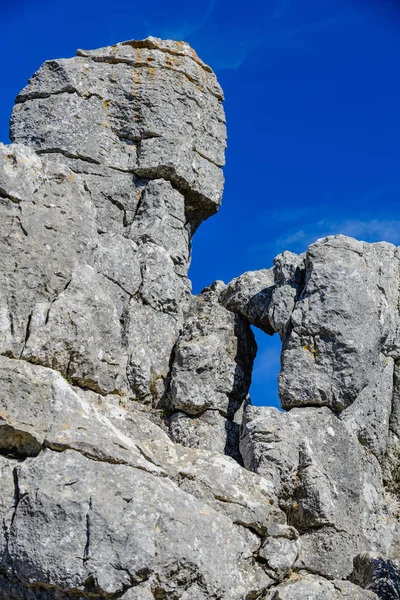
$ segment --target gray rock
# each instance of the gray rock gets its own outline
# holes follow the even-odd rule
[[[249,326],[244,320],[228,311],[219,303],[219,297],[223,284],[217,283],[202,292],[199,296],[193,298],[182,336],[178,340],[171,372],[170,395],[170,407],[196,416],[208,409],[218,410],[225,416],[232,417],[246,398],[251,379],[251,369],[256,350],[254,338]]]
[[[149,412],[139,406],[135,412],[115,396],[105,397],[90,391],[73,388],[54,370],[12,359],[0,357],[1,404],[0,425],[0,452],[20,460],[32,456],[43,463],[43,477],[57,477],[47,472],[46,457],[54,457],[47,449],[55,450],[60,457],[59,468],[63,465],[63,456],[70,456],[69,451],[81,454],[87,461],[84,470],[88,478],[100,463],[111,469],[119,465],[128,466],[138,473],[149,473],[164,480],[168,477],[175,487],[171,488],[185,492],[188,512],[197,511],[196,502],[204,502],[203,512],[213,528],[219,526],[212,522],[214,513],[223,516],[236,526],[238,538],[254,546],[252,552],[258,552],[259,540],[252,532],[262,535],[267,532],[267,523],[285,523],[285,516],[275,502],[271,488],[263,478],[245,470],[234,461],[220,454],[189,449],[173,444],[160,427],[149,419]],[[19,462],[10,458],[5,461],[3,477],[5,485],[0,495],[2,514],[5,524],[11,519],[15,501],[15,469]],[[117,552],[115,535],[110,532],[110,523],[103,520],[101,525],[108,540],[109,548],[107,552]],[[249,574],[250,580],[257,575],[267,586],[268,580],[257,567]],[[61,500],[57,500],[57,508],[47,508],[58,516],[64,508]],[[35,472],[36,463],[26,461],[28,473]],[[111,502],[100,489],[99,496],[100,502]],[[105,485],[110,485],[109,492],[114,493],[114,482],[108,483],[108,474]],[[109,565],[105,563],[99,569],[104,573]],[[83,491],[87,482],[83,477],[81,484]],[[29,516],[37,510],[30,507]],[[120,485],[115,483],[117,496]],[[186,554],[185,542],[181,551]],[[66,549],[60,551],[62,556]]]
[[[326,405],[337,411],[341,411],[356,401],[362,391],[364,396],[363,403],[368,402],[375,392],[376,382],[381,376],[381,353],[398,356],[396,336],[398,316],[393,308],[398,304],[398,260],[395,247],[386,243],[367,244],[340,235],[319,240],[309,248],[306,254],[306,284],[291,316],[292,329],[282,353],[282,370],[279,377],[280,395],[283,407],[288,409],[295,406]]]
[[[184,225],[175,218],[177,209],[173,202],[183,203],[183,197],[172,189],[168,182],[151,182],[145,195],[147,207],[154,198],[155,207],[171,191],[171,217],[167,218],[167,209],[163,204],[164,239],[153,236],[152,241],[146,241],[135,229],[129,238],[130,225],[121,220],[119,231],[110,215],[110,232],[96,222],[97,209],[83,179],[61,163],[46,162],[29,149],[14,145],[1,148],[3,187],[11,190],[15,196],[2,198],[3,209],[0,269],[2,277],[0,296],[0,337],[1,351],[59,370],[79,384],[104,393],[117,392],[151,400],[152,381],[168,373],[171,350],[183,321],[183,312],[189,300],[190,285],[182,275],[184,259],[189,257],[189,237]],[[140,387],[134,380],[133,364],[144,350],[148,364]],[[171,256],[167,242],[173,232],[183,232]],[[25,197],[29,179],[37,194]],[[135,325],[139,314],[142,327]],[[164,338],[156,334],[160,331],[166,332]],[[14,198],[19,194],[21,200],[16,203]],[[64,207],[68,197],[68,212]],[[128,269],[122,258],[131,265]],[[154,214],[148,216],[152,223]],[[110,207],[116,205],[107,200]]]
[[[226,285],[219,281],[193,298],[188,277],[192,235],[202,221],[217,211],[221,200],[226,133],[221,90],[212,71],[186,43],[148,38],[90,51],[80,50],[75,58],[46,61],[17,98],[11,121],[12,145],[0,145],[0,598],[4,600],[117,600],[262,600],[393,598],[398,594],[396,569],[400,564],[400,400],[399,253],[390,243],[367,244],[340,235],[316,241],[303,256],[283,251],[271,269],[245,273]],[[256,347],[250,324],[281,337],[283,348],[279,389],[283,407],[290,411],[252,407],[248,395]]]
[[[53,586],[63,591],[74,590],[83,592],[88,585],[103,598],[107,594],[115,594],[147,580],[155,597],[165,594],[171,598],[180,598],[184,590],[190,598],[190,590],[199,586],[206,597],[239,599],[250,593],[260,593],[269,580],[252,562],[252,555],[257,546],[257,538],[250,534],[243,536],[232,521],[180,490],[171,482],[154,477],[140,470],[125,466],[92,461],[71,449],[61,453],[47,450],[34,459],[28,459],[17,468],[18,500],[8,534],[8,560],[5,567],[22,582],[36,581],[46,587]]]
[[[12,454],[6,454],[6,457],[0,456],[1,493],[0,496],[0,512],[2,520],[2,526],[0,530],[0,556],[2,560],[6,557],[8,540],[7,534],[13,515],[15,504],[15,493],[14,474],[15,470],[18,466],[18,461],[12,458]],[[3,449],[1,449],[2,455],[3,453]],[[0,592],[0,599],[1,597],[1,590]]]
[[[216,410],[207,410],[199,415],[190,415],[181,411],[174,412],[169,419],[169,425],[171,438],[176,442],[188,447],[197,448],[203,448],[207,450],[217,451],[232,457],[241,463],[241,456],[239,452],[239,443],[240,425],[234,421],[227,419]]]
[[[394,363],[392,358],[380,354],[375,375],[377,379],[361,390],[356,399],[350,406],[341,413],[341,418],[348,428],[356,434],[361,444],[366,446],[379,458],[383,458],[387,449],[389,434],[389,424],[392,412],[393,378]]]
[[[346,578],[351,571],[353,556],[367,544],[384,549],[388,543],[385,533],[385,519],[382,510],[382,496],[380,482],[381,472],[376,460],[362,449],[356,438],[327,407],[294,409],[285,414],[273,408],[248,406],[246,410],[240,449],[246,467],[260,474],[271,482],[281,505],[288,516],[288,522],[301,531],[300,554],[295,567],[318,573],[330,578]]]
[[[70,282],[54,301],[50,303],[36,305],[29,322],[29,329],[25,345],[21,354],[22,359],[55,368],[78,385],[92,389],[101,393],[111,393],[128,394],[128,387],[126,381],[126,353],[122,354],[121,333],[120,321],[128,303],[129,296],[112,282],[98,274],[93,267],[86,265],[81,268],[77,267],[72,273]]]
[[[235,523],[260,535],[265,535],[270,524],[285,525],[286,517],[278,506],[268,481],[261,477],[250,473],[244,469],[233,460],[219,453],[194,450],[188,448],[180,451],[177,445],[176,449],[179,459],[174,466],[179,466],[180,470],[175,479],[180,488],[211,505],[214,509],[228,516]]]
[[[248,272],[230,282],[221,295],[221,301],[227,309],[248,319],[250,323],[260,328],[267,333],[271,335],[277,331],[283,339],[286,333],[295,304],[296,299],[301,292],[304,282],[304,257],[286,251],[274,259],[275,266],[268,270]]]
[[[225,119],[221,104],[222,92],[211,69],[196,57],[187,44],[171,42],[167,45],[156,37],[140,41],[130,41],[93,51],[80,50],[76,58],[47,61],[18,96],[11,120],[11,139],[32,146],[39,152],[52,153],[134,173],[146,179],[168,179],[190,196],[187,207],[190,221],[196,226],[205,218],[217,210],[220,203],[223,180],[221,167],[224,163],[225,133]]]
[[[169,383],[168,408],[174,411],[169,420],[172,439],[186,446],[219,451],[233,457],[240,462],[239,441],[240,408],[246,398],[251,381],[252,366],[256,351],[256,345],[253,334],[248,324],[241,316],[232,314],[220,302],[220,296],[224,289],[223,282],[217,282],[192,299],[182,334],[175,347]]]
[[[121,597],[122,600],[154,600],[154,596],[151,590],[151,587],[149,583],[146,582],[144,583],[129,589]]]
[[[176,316],[157,310],[148,305],[139,303],[132,300],[130,301],[128,310],[122,315],[122,339],[128,353],[126,372],[129,385],[135,399],[147,404],[158,405],[165,392],[165,386],[170,370],[171,356],[180,330],[181,322]]]
[[[378,597],[373,593],[366,591],[355,585],[346,581],[328,581],[320,577],[305,574],[301,577],[295,573],[288,581],[271,590],[267,596],[267,600],[343,600],[347,599],[356,600],[377,600]]]
[[[390,430],[398,437],[400,437],[400,362],[398,361],[394,364],[393,381],[393,387],[392,404],[392,408],[390,416]]]
[[[82,395],[78,395],[56,371],[21,361],[0,357],[1,414],[0,427],[0,450],[4,453],[11,453],[17,457],[37,456],[45,446],[58,451],[73,449],[98,461],[104,461],[117,464],[127,464],[156,474],[167,475],[162,469],[145,459],[131,438],[123,433],[104,416],[98,413]]]
[[[268,309],[275,283],[275,278],[273,269],[248,272],[231,281],[221,295],[221,301],[227,309],[248,319],[250,323],[260,328],[267,333],[272,335],[274,331],[269,321]]]
[[[163,248],[172,259],[175,270],[179,275],[186,276],[190,258],[190,234],[186,222],[184,197],[172,187],[169,182],[160,179],[155,181],[150,181],[143,191],[140,197],[140,203],[130,228],[130,238],[139,244],[151,243]]]
[[[3,214],[1,235],[2,245],[0,304],[0,351],[59,370],[77,384],[105,394],[116,392],[156,405],[162,398],[171,355],[190,300],[190,284],[187,278],[192,232],[202,220],[217,210],[222,193],[225,140],[225,127],[221,92],[212,70],[198,59],[187,44],[168,43],[153,38],[140,42],[130,42],[96,51],[80,51],[76,58],[47,61],[18,96],[11,123],[12,138],[20,144],[0,148],[0,189]]]
[[[210,505],[216,510],[230,517],[234,522],[263,535],[271,525],[286,524],[286,516],[278,506],[274,491],[269,481],[241,467],[235,461],[219,452],[194,449],[173,443],[165,431],[161,430],[162,424],[159,413],[153,414],[138,403],[134,407],[113,395],[105,397],[95,393],[74,388],[74,392],[99,413],[105,417],[104,422],[113,424],[109,435],[115,435],[113,427],[131,439],[147,461],[154,465],[153,474],[166,474],[184,490]]]
[[[295,528],[273,523],[270,523],[267,528],[267,535],[262,544],[258,554],[258,558],[266,562],[266,572],[279,581],[283,580],[289,574],[292,567],[298,558],[299,550],[298,533]]]

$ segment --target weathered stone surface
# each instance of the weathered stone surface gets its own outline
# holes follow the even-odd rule
[[[184,214],[184,198],[165,181],[150,182],[146,190],[143,210],[134,225],[121,223],[120,232],[112,224],[109,232],[96,222],[98,212],[82,178],[60,163],[46,162],[28,148],[13,145],[1,148],[3,188],[11,190],[2,199],[4,214],[1,224],[1,265],[2,282],[0,299],[1,351],[59,370],[77,383],[104,393],[117,392],[151,400],[153,380],[167,375],[171,351],[183,319],[183,312],[189,300],[190,286],[184,275],[188,268],[190,238],[183,222],[175,216]],[[163,224],[163,235],[155,233],[146,238],[140,228],[147,210],[151,210],[147,220],[155,224],[155,210]],[[36,195],[23,196],[29,179],[36,190]],[[178,236],[174,250],[170,240],[174,232]],[[145,353],[147,364],[141,366],[141,358]],[[135,186],[131,183],[131,193],[135,193]],[[154,199],[154,210],[148,209]],[[142,327],[136,326],[139,317]],[[108,198],[108,205],[115,206]]]
[[[393,388],[392,405],[392,409],[390,417],[390,429],[393,433],[398,439],[400,436],[400,363],[399,361],[394,364],[393,381]]]
[[[374,550],[397,559],[399,555],[398,532],[398,434],[398,416],[399,302],[399,256],[396,247],[386,243],[366,244],[340,235],[319,240],[309,248],[303,257],[297,257],[297,269],[288,269],[284,253],[273,269],[256,273],[247,273],[228,284],[223,296],[225,306],[270,333],[279,332],[283,342],[279,391],[283,408],[291,409],[287,416],[270,409],[248,409],[241,444],[241,451],[245,466],[261,473],[272,482],[291,523],[301,531],[301,545],[296,567],[333,578],[348,577],[353,554],[360,550]],[[316,449],[328,430],[333,430],[335,438]],[[315,407],[327,405],[325,421]],[[381,488],[382,465],[386,488]],[[287,284],[289,280],[293,288],[291,300]],[[278,316],[276,325],[272,319],[275,309]],[[344,482],[351,487],[343,489]]]
[[[146,179],[168,179],[185,192],[192,195],[188,204],[189,220],[196,225],[216,210],[220,202],[223,182],[221,167],[224,163],[225,135],[225,119],[221,104],[222,92],[211,69],[203,63],[186,43],[172,43],[167,46],[157,38],[127,42],[93,51],[80,50],[76,58],[47,61],[18,96],[11,120],[11,140],[26,144],[43,153],[53,153],[83,160],[90,163],[132,172]]]
[[[164,471],[145,459],[131,438],[121,432],[104,416],[100,415],[82,395],[78,395],[58,373],[53,370],[16,360],[0,357],[1,412],[0,417],[0,449],[4,452],[9,451],[17,457],[37,456],[44,446],[59,451],[74,449],[93,459],[118,464],[127,464],[156,474],[165,475]]]
[[[20,516],[20,527],[39,536],[44,549],[36,548],[36,538],[31,539],[31,546],[27,546],[29,534],[16,532],[17,559],[10,551],[11,530],[5,529],[8,549],[4,556],[7,581],[3,588],[15,594],[22,581],[26,585],[32,580],[44,585],[54,585],[60,594],[62,590],[84,590],[91,572],[94,578],[92,588],[100,595],[120,591],[121,585],[137,584],[143,575],[128,575],[126,565],[119,567],[115,557],[121,555],[118,544],[127,544],[127,538],[122,539],[111,519],[115,518],[122,532],[128,529],[128,520],[136,532],[131,551],[134,561],[136,553],[143,554],[138,538],[147,546],[147,534],[142,524],[137,526],[130,511],[122,525],[119,521],[122,515],[114,513],[115,497],[123,496],[125,504],[132,501],[121,492],[121,478],[124,482],[123,489],[138,497],[137,487],[143,491],[151,481],[148,493],[161,508],[166,503],[154,494],[154,490],[167,485],[169,501],[177,510],[182,521],[181,508],[175,503],[174,494],[184,494],[188,515],[188,535],[196,534],[196,552],[204,550],[207,560],[215,560],[207,547],[212,543],[200,540],[191,513],[200,511],[212,531],[221,529],[213,515],[225,519],[243,547],[245,571],[236,596],[240,599],[247,589],[263,590],[273,582],[252,559],[260,544],[258,536],[267,534],[267,523],[285,524],[285,516],[276,504],[270,484],[261,477],[245,470],[233,460],[220,454],[185,448],[172,442],[159,426],[148,418],[150,413],[139,406],[136,412],[115,395],[105,397],[90,391],[73,388],[54,370],[1,356],[0,361],[1,405],[0,452],[17,458],[37,457],[31,460],[26,458],[21,473],[17,460],[4,459],[3,485],[0,506],[4,523],[16,523],[15,498],[36,498]],[[99,540],[99,554],[95,568],[74,545],[84,543],[86,533],[72,533],[85,526],[84,516],[95,496],[100,504],[100,515],[96,515]],[[189,599],[193,589],[182,580],[179,571],[169,571],[165,578],[171,580],[166,588],[173,598],[186,591]],[[204,598],[231,597],[231,576],[225,590],[219,578],[218,596],[202,582],[199,589]],[[197,582],[200,575],[194,576],[195,568],[186,548],[187,542],[176,533],[184,564],[191,563],[189,571]],[[151,586],[156,598],[162,588],[158,574]],[[148,474],[156,478],[133,483],[129,473],[136,477]],[[138,506],[134,511],[146,523],[149,514]],[[44,567],[49,561],[55,570],[43,579]],[[170,533],[166,533],[165,551],[170,557]],[[82,498],[74,497],[68,489],[77,486]],[[232,569],[230,549],[226,558],[226,569]],[[23,476],[30,478],[26,490],[23,486]],[[169,515],[170,528],[174,527],[173,516]],[[29,557],[31,552],[35,552],[34,565]],[[219,545],[214,542],[215,552],[220,552]],[[66,552],[70,553],[67,563],[63,557]],[[118,472],[119,466],[127,467],[126,471]],[[57,525],[59,518],[64,522],[62,528]],[[64,477],[65,483],[58,483],[58,477]],[[70,464],[67,477],[63,470]],[[3,435],[6,427],[11,434]],[[60,496],[58,490],[68,490]],[[44,515],[54,515],[54,521]],[[213,566],[219,574],[220,566]]]
[[[357,439],[328,407],[295,409],[285,414],[273,408],[248,406],[246,410],[243,432],[240,447],[245,466],[257,472],[270,481],[288,517],[288,522],[301,532],[299,557],[296,564],[297,568],[321,574],[329,578],[345,578],[351,573],[353,556],[366,545],[385,549],[390,542],[386,537],[380,483],[381,471],[375,458],[363,450]]]
[[[375,392],[376,384],[382,376],[381,353],[398,357],[398,342],[396,336],[398,325],[397,307],[398,297],[399,265],[396,248],[389,243],[366,244],[341,235],[320,240],[308,248],[306,255],[306,284],[291,316],[292,330],[282,353],[282,369],[279,380],[281,401],[284,408],[312,405],[326,405],[337,411],[341,411],[356,401],[360,393],[364,392],[364,402],[368,402]]]
[[[219,511],[228,516],[234,521],[257,532],[261,535],[265,534],[268,523],[285,524],[286,515],[279,509],[272,486],[266,479],[239,466],[236,461],[220,453],[188,448],[172,442],[166,433],[161,430],[159,426],[149,420],[149,413],[123,408],[110,403],[109,397],[105,398],[90,392],[83,392],[86,398],[90,395],[90,402],[120,430],[131,438],[147,460],[167,473],[169,478],[176,482],[179,486],[199,499],[205,501]]]
[[[248,272],[231,281],[221,295],[221,299],[225,307],[235,313],[243,316],[248,319],[251,323],[262,329],[267,333],[272,334],[274,331],[270,324],[269,319],[268,310],[275,282],[273,269]]]
[[[347,599],[356,600],[375,600],[378,598],[374,593],[361,589],[357,586],[345,581],[328,581],[320,577],[313,576],[306,574],[302,577],[296,574],[291,577],[287,582],[283,583],[266,596],[267,600],[343,600]]]
[[[365,445],[378,457],[382,458],[387,449],[389,434],[389,424],[392,412],[393,378],[394,363],[392,358],[380,354],[378,358],[375,375],[377,379],[362,389],[353,403],[341,413],[341,418],[348,428],[354,432],[361,444]]]
[[[246,398],[250,382],[252,364],[256,351],[254,337],[247,323],[224,308],[219,302],[219,296],[223,285],[217,282],[212,288],[208,288],[200,295],[193,298],[182,336],[178,340],[171,372],[170,395],[170,407],[194,415],[199,414],[208,409],[218,410],[225,416],[232,417]]]
[[[188,447],[197,448],[203,448],[209,450],[217,451],[231,456],[241,463],[241,456],[239,452],[239,445],[240,425],[233,420],[227,419],[216,410],[207,410],[199,415],[190,415],[181,411],[174,412],[169,419],[169,425],[171,437],[174,441]]]
[[[3,559],[7,552],[7,548],[8,540],[7,533],[12,517],[15,504],[15,494],[14,469],[18,466],[18,462],[9,455],[6,455],[6,457],[0,456],[0,475],[1,479],[0,510],[2,521],[2,526],[0,530],[0,555]],[[0,592],[0,599],[1,597],[1,590]]]
[[[277,331],[284,338],[295,305],[295,301],[302,289],[304,276],[304,258],[287,251],[275,258],[275,266],[268,270],[248,272],[230,282],[221,295],[221,300],[225,307],[235,313],[244,316],[251,323],[271,335]]]
[[[283,580],[290,572],[291,568],[295,563],[299,553],[299,541],[298,543],[299,534],[295,528],[279,524],[270,523],[267,528],[266,536],[262,544],[258,554],[259,560],[266,562],[266,572],[270,574],[274,579]]]
[[[168,407],[176,412],[170,417],[170,430],[172,438],[183,445],[221,451],[241,461],[238,449],[239,435],[239,417],[235,417],[246,398],[251,381],[252,364],[256,353],[256,345],[253,334],[247,322],[240,316],[232,314],[220,303],[220,297],[225,288],[223,282],[217,282],[197,296],[193,297],[183,331],[175,347],[170,379],[168,399]]]
[[[220,166],[224,164],[225,128],[220,89],[211,70],[199,60],[186,44],[167,45],[154,38],[91,52],[80,52],[77,58],[46,62],[18,97],[11,123],[12,138],[20,144],[0,148],[0,185],[2,208],[1,254],[0,333],[1,351],[59,370],[77,383],[103,393],[131,394],[144,402],[159,402],[164,392],[163,380],[168,376],[170,353],[182,325],[190,294],[190,284],[186,278],[190,257],[191,231],[218,208],[223,182]],[[148,145],[159,143],[160,155]]]
[[[217,211],[221,199],[226,131],[221,90],[214,75],[187,44],[150,38],[91,51],[79,50],[76,58],[46,61],[17,98],[11,121],[12,145],[0,147],[0,600],[262,600],[333,600],[399,597],[397,573],[400,563],[400,399],[399,250],[387,243],[369,244],[338,235],[317,241],[301,256],[286,251],[276,257],[273,268],[245,273],[228,284],[217,282],[194,297],[188,276],[192,235],[202,221]],[[286,413],[270,408],[252,408],[248,393],[256,347],[250,324],[281,337],[283,347],[279,391]]]
[[[341,235],[320,239],[308,249],[305,256],[297,257],[288,252],[276,257],[274,269],[245,274],[228,284],[223,296],[225,306],[237,314],[241,314],[268,333],[279,332],[283,340],[282,369],[279,378],[279,389],[282,406],[287,409],[295,407],[325,405],[337,412],[344,411],[342,417],[356,434],[376,455],[383,456],[388,436],[392,401],[392,379],[393,361],[399,358],[398,314],[399,262],[397,248],[387,243],[367,244]]]
[[[33,580],[65,590],[83,590],[86,582],[92,581],[93,590],[100,594],[114,594],[148,579],[155,597],[163,593],[172,598],[179,598],[184,590],[190,595],[190,588],[199,586],[206,597],[213,598],[224,596],[238,599],[268,583],[261,569],[252,564],[252,554],[257,546],[257,538],[249,533],[244,537],[231,521],[177,488],[174,484],[126,466],[95,462],[70,449],[61,454],[46,450],[34,459],[28,459],[17,468],[19,498],[8,534],[8,562],[5,566],[19,579],[28,583]]]

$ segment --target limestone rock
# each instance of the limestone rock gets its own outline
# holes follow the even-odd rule
[[[93,459],[118,464],[126,464],[158,474],[165,474],[163,470],[146,460],[130,438],[118,430],[106,417],[101,415],[82,396],[78,395],[58,373],[53,370],[0,356],[1,407],[0,434],[0,449],[11,453],[17,457],[37,456],[44,446],[59,451],[73,449]],[[3,431],[4,427],[8,432],[5,438]]]
[[[268,310],[275,282],[274,274],[272,269],[268,270],[264,269],[259,271],[248,272],[230,282],[222,294],[222,301],[227,309],[246,318],[253,324],[262,329],[267,333],[271,334],[275,332],[269,323]]]
[[[216,410],[207,410],[199,415],[190,415],[182,411],[174,412],[169,419],[169,425],[171,437],[174,441],[188,447],[197,448],[202,448],[217,451],[232,457],[239,462],[241,462],[241,456],[239,450],[239,446],[240,424],[232,420],[227,419]]]
[[[173,439],[185,445],[222,451],[240,460],[238,449],[238,424],[234,420],[247,395],[251,380],[251,370],[256,351],[256,345],[253,334],[248,324],[241,316],[232,314],[220,302],[220,296],[224,289],[222,282],[216,282],[211,288],[207,288],[199,295],[193,298],[182,334],[178,340],[174,351],[169,390],[169,408],[177,412],[170,418],[170,428]]]
[[[291,316],[292,329],[282,354],[282,370],[280,376],[280,397],[284,408],[312,405],[326,405],[337,411],[341,411],[356,401],[360,393],[368,388],[368,398],[374,395],[376,383],[382,376],[381,353],[389,354],[396,359],[398,355],[398,344],[396,336],[398,326],[396,310],[398,294],[399,264],[395,247],[386,243],[367,244],[341,235],[320,240],[308,248],[306,256],[306,284]]]
[[[0,357],[1,406],[0,452],[9,458],[2,459],[2,488],[0,506],[6,536],[2,537],[4,582],[0,586],[12,597],[21,593],[23,599],[31,581],[53,588],[53,592],[39,598],[56,598],[50,594],[83,594],[89,589],[102,598],[146,580],[150,582],[145,594],[170,594],[172,598],[201,593],[204,598],[221,597],[243,598],[243,594],[259,593],[273,582],[254,561],[253,556],[259,549],[259,536],[265,535],[268,523],[284,524],[286,519],[274,500],[272,489],[264,479],[243,469],[233,460],[218,453],[202,452],[174,444],[142,407],[135,411],[115,395],[105,396],[71,386],[54,370],[5,357]],[[210,546],[219,554],[223,541],[216,543],[214,531],[229,537],[229,551],[222,554],[225,567],[217,563]],[[194,525],[193,514],[198,514],[210,528],[207,535],[203,524]],[[181,558],[171,554],[173,542],[180,548]],[[211,565],[213,561],[214,583],[206,583]],[[119,564],[121,555],[131,558],[135,563]],[[180,525],[176,530],[173,510],[178,512]],[[155,525],[154,539],[149,538],[150,522]],[[163,518],[166,522],[165,541],[161,534]],[[160,567],[160,557],[164,551],[167,563]],[[198,526],[209,539],[198,538]],[[188,540],[196,530],[195,546]],[[226,532],[219,524],[221,518],[227,525]],[[155,505],[162,511],[163,517],[154,512]],[[226,568],[226,584],[220,577]],[[239,570],[232,580],[231,568]],[[169,508],[160,495],[165,492]],[[188,546],[193,549],[193,557],[188,554]],[[187,511],[186,524],[183,520],[183,511]],[[183,500],[180,506],[175,494]]]
[[[11,138],[19,143],[0,148],[1,244],[0,341],[2,352],[59,370],[76,383],[102,393],[129,394],[144,402],[157,404],[163,396],[172,348],[179,334],[190,299],[190,284],[187,278],[192,233],[202,220],[217,210],[222,192],[225,137],[222,93],[211,69],[202,63],[187,44],[166,44],[154,37],[140,42],[129,42],[96,51],[80,51],[76,58],[47,61],[18,96],[11,123]]]
[[[270,574],[274,579],[282,580],[289,574],[291,569],[298,558],[299,551],[298,532],[294,527],[290,527],[280,524],[270,523],[267,528],[267,534],[262,544],[258,554],[259,560],[266,562],[266,572]]]
[[[266,596],[267,600],[346,600],[375,600],[379,597],[370,591],[363,590],[347,581],[328,581],[320,577],[305,574],[303,577],[296,575],[292,576],[287,582],[283,583]]]
[[[46,61],[18,96],[11,120],[12,145],[0,145],[0,600],[298,600],[390,599],[399,597],[400,531],[399,250],[387,243],[368,244],[339,235],[316,241],[302,256],[283,251],[270,269],[245,273],[229,283],[217,282],[193,297],[188,277],[192,236],[202,221],[215,213],[221,202],[226,135],[222,92],[213,72],[186,43],[149,38],[94,50],[80,50],[75,58]],[[256,346],[250,325],[281,337],[283,358],[278,388],[285,413],[268,407],[252,407],[248,395]]]
[[[248,272],[230,282],[222,294],[221,299],[226,308],[237,314],[244,316],[251,323],[271,335],[277,331],[284,338],[293,311],[296,299],[302,290],[304,275],[304,260],[302,256],[298,256],[290,252],[285,252],[275,258],[275,265],[272,269]]]
[[[229,594],[237,600],[266,582],[267,578],[251,565],[256,538],[243,536],[228,518],[217,514],[210,507],[179,490],[175,485],[128,466],[94,462],[71,449],[62,453],[46,450],[34,459],[28,459],[17,468],[17,475],[19,500],[8,533],[8,552],[11,577],[28,583],[34,579],[45,586],[53,586],[62,591],[73,590],[84,592],[88,585],[100,596],[119,593],[146,580],[151,584],[153,595],[167,594],[172,598],[179,598],[184,590],[190,595],[190,588],[199,585],[206,597],[215,598]]]
[[[378,462],[362,449],[356,438],[337,417],[327,407],[294,409],[285,414],[273,408],[248,406],[246,410],[242,437],[240,447],[245,466],[265,477],[276,492],[280,504],[288,515],[288,521],[301,532],[299,557],[296,564],[297,568],[319,573],[329,578],[345,578],[351,573],[353,556],[366,545],[385,549],[388,543],[385,534],[385,519],[382,510],[382,498],[380,482],[381,473]]]
[[[223,180],[220,167],[224,164],[225,135],[225,120],[221,102],[223,94],[211,69],[201,61],[187,44],[171,42],[167,45],[156,37],[140,41],[130,41],[93,51],[79,50],[76,58],[46,61],[18,96],[11,122],[11,139],[31,146],[41,153],[51,153],[136,174],[144,179],[166,179],[191,196],[187,208],[190,215],[189,221],[197,225],[206,217],[216,211],[220,202]]]
[[[218,410],[225,416],[233,416],[246,397],[250,383],[250,374],[256,350],[254,338],[247,323],[226,310],[219,302],[219,285],[204,290],[202,294],[193,299],[183,333],[177,343],[171,375],[170,394],[170,404],[172,408],[196,415],[208,409]]]

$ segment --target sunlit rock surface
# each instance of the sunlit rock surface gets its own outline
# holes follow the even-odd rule
[[[75,58],[47,61],[17,97],[11,120],[12,145],[0,147],[0,598],[4,600],[252,600],[399,599],[400,524],[399,253],[390,243],[368,244],[340,236],[317,240],[303,256],[283,251],[270,269],[246,273],[229,283],[216,282],[194,297],[188,277],[192,235],[204,220],[215,213],[221,203],[226,136],[222,92],[213,72],[186,43],[149,38],[91,51],[79,50]],[[282,338],[282,366],[279,383],[283,412],[267,407],[253,407],[248,395],[256,346],[250,324]]]

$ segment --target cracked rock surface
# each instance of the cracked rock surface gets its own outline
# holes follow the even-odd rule
[[[270,269],[245,273],[226,285],[220,280],[193,297],[188,276],[192,236],[203,221],[216,212],[221,202],[226,139],[223,94],[214,74],[186,43],[149,38],[90,51],[79,50],[75,58],[46,61],[17,97],[11,120],[11,144],[0,149],[0,600],[354,600],[399,598],[400,520],[399,253],[392,244],[368,244],[340,236],[319,240],[301,256],[283,251]],[[279,381],[282,410],[252,406],[248,394],[256,348],[251,325],[282,338],[282,368]]]

